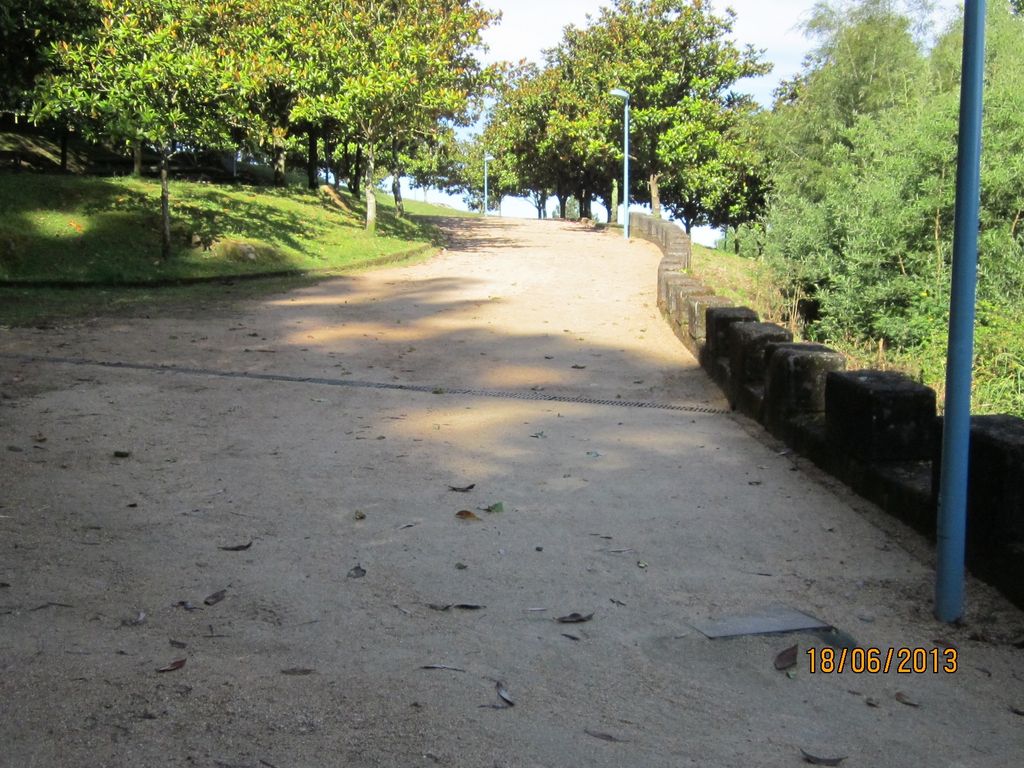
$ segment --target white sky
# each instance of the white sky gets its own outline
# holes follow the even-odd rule
[[[741,45],[750,44],[765,51],[765,59],[775,66],[767,76],[740,81],[736,89],[753,95],[763,106],[770,107],[772,91],[780,81],[791,77],[800,70],[801,62],[811,46],[799,28],[815,4],[815,0],[712,0],[711,4],[718,12],[728,6],[735,9],[734,40]],[[483,34],[489,49],[484,58],[488,61],[508,60],[514,62],[524,58],[541,63],[543,50],[558,45],[565,25],[585,26],[587,14],[596,17],[601,6],[611,3],[600,0],[482,0],[485,6],[502,12],[502,20]],[[504,216],[531,217],[537,214],[528,201],[505,198],[501,212]],[[939,29],[954,15],[960,4],[957,0],[936,0],[935,21]],[[711,244],[718,234],[705,230],[694,234],[694,240]],[[459,201],[449,197],[445,202],[463,207]]]

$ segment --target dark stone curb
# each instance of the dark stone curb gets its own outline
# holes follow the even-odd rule
[[[936,528],[942,421],[936,414],[936,392],[900,373],[869,370],[845,371],[844,355],[821,344],[793,343],[791,332],[777,325],[761,322],[753,310],[733,304],[679,271],[689,266],[689,238],[675,225],[634,212],[630,220],[632,232],[660,245],[665,256],[658,269],[658,304],[674,332],[726,394],[731,406],[761,423],[769,432],[894,516],[934,539]],[[1010,415],[972,417],[969,476],[967,564],[975,575],[997,587],[1017,605],[1024,608],[1024,420]]]

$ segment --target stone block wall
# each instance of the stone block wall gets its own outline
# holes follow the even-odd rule
[[[733,408],[760,422],[768,431],[893,515],[930,536],[935,536],[941,443],[941,420],[936,414],[936,392],[902,374],[869,370],[847,371],[844,355],[821,344],[793,343],[789,330],[760,320],[755,311],[735,305],[680,271],[689,265],[689,238],[675,226],[635,212],[631,217],[631,232],[661,245],[664,255],[658,274],[658,305],[676,334],[725,393]],[[969,478],[967,563],[972,572],[1001,589],[1014,602],[1024,608],[1024,420],[1009,416],[985,416],[972,418]]]

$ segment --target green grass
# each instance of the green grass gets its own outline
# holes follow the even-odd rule
[[[0,172],[0,281],[67,281],[109,285],[180,280],[285,271],[342,270],[440,243],[437,230],[417,217],[443,211],[417,202],[409,205],[410,218],[398,219],[386,198],[380,202],[377,236],[367,233],[362,226],[364,204],[343,192],[338,196],[341,206],[324,193],[295,187],[278,189],[173,181],[171,187],[173,256],[164,262],[159,257],[159,185],[151,179],[107,178]]]
[[[294,186],[282,189],[171,180],[173,253],[166,262],[160,258],[159,184],[156,180],[0,171],[0,325],[41,324],[66,318],[120,312],[147,311],[146,307],[171,307],[220,295],[198,285],[174,287],[173,283],[280,274],[326,275],[349,272],[375,264],[426,257],[442,243],[440,232],[431,222],[430,217],[466,215],[452,209],[407,200],[407,218],[397,218],[390,195],[378,194],[378,228],[376,237],[363,230],[364,202],[344,192],[335,195]],[[235,291],[249,295],[282,289],[279,281]],[[77,290],[55,288],[54,284],[85,285]]]

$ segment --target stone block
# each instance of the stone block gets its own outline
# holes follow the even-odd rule
[[[936,416],[936,396],[933,390],[899,373],[867,370],[827,373],[825,390],[826,424],[829,439],[836,450],[867,461],[921,460],[931,458]]]
[[[823,345],[807,343],[768,344],[765,349],[766,368],[764,401],[762,413],[762,420],[766,428],[773,434],[785,440],[788,436],[790,422],[796,416],[802,414],[824,413],[826,380],[828,372],[845,370],[845,358],[839,353]]]
[[[759,419],[764,392],[765,355],[768,345],[793,341],[791,332],[775,324],[759,322],[735,322],[728,327],[727,332],[729,350],[731,381],[724,382],[726,394],[731,406],[754,418]]]
[[[677,285],[690,285],[698,282],[694,279],[678,271],[670,272],[659,278],[659,286],[658,305],[661,310],[669,311],[669,296],[672,286]]]
[[[689,320],[687,301],[689,297],[706,295],[711,291],[702,284],[695,280],[691,279],[684,281],[675,281],[669,288],[667,299],[666,313],[672,321],[682,328],[687,329]]]
[[[726,298],[709,294],[687,297],[686,301],[689,332],[690,336],[702,344],[706,341],[706,316],[708,308],[717,307],[731,307],[733,303]]]
[[[706,311],[706,318],[705,322],[707,347],[706,352],[711,358],[720,357],[728,357],[730,353],[728,331],[730,326],[736,323],[756,322],[760,319],[755,311],[746,307],[724,306],[709,306]]]

